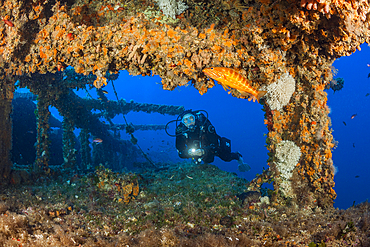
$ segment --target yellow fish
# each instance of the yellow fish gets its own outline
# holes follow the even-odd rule
[[[251,87],[248,80],[235,70],[230,68],[222,67],[214,67],[210,68],[207,68],[203,70],[204,73],[224,86],[236,89],[239,92],[244,96],[248,96],[249,97],[248,101],[253,100],[254,103],[256,99],[259,103],[260,98],[266,94],[266,91],[258,91]]]

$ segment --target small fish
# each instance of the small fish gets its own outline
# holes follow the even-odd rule
[[[249,97],[248,101],[253,100],[254,103],[256,99],[259,103],[260,98],[266,94],[266,91],[258,91],[252,88],[248,80],[235,70],[230,68],[222,67],[213,67],[211,68],[207,68],[203,70],[205,74],[218,82],[225,87],[233,88],[240,92],[243,96],[247,96]]]
[[[68,33],[67,36],[69,40],[74,40],[74,37],[72,33]]]
[[[357,175],[356,174],[355,178],[359,178],[361,176]]]
[[[355,115],[354,113],[351,117],[351,119],[353,119],[357,116],[357,112]]]
[[[355,143],[353,143],[353,147],[355,148]]]
[[[102,143],[103,141],[103,140],[99,138],[95,138],[93,141],[93,143]]]
[[[343,124],[346,126],[347,125],[346,122],[343,121]]]
[[[108,94],[108,91],[104,90],[101,91],[105,94]]]
[[[14,25],[11,21],[4,19],[3,20],[5,23],[6,24],[11,27],[15,26]]]
[[[368,93],[364,96],[366,97],[370,95],[370,93]]]
[[[63,67],[62,64],[58,63],[57,66],[57,70],[60,71],[61,71]]]

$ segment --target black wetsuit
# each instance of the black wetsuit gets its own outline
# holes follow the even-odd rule
[[[214,161],[214,156],[218,156],[220,158],[224,161],[228,162],[233,160],[237,160],[242,156],[238,153],[231,153],[231,144],[230,140],[224,137],[220,137],[216,132],[214,127],[208,119],[201,113],[196,113],[195,111],[194,116],[196,116],[195,127],[193,130],[189,129],[182,123],[179,124],[176,130],[176,146],[180,158],[195,158],[196,160],[200,157],[202,161],[206,163],[210,163]],[[189,149],[200,149],[204,149],[204,155],[199,157],[200,156],[193,156],[189,154]]]

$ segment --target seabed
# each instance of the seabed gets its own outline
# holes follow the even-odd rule
[[[26,180],[21,184],[0,189],[0,246],[159,246],[336,246],[370,246],[370,205],[367,201],[346,210],[313,208],[298,209],[292,205],[278,206],[254,197],[242,196],[248,182],[232,173],[225,172],[213,165],[205,164],[180,163],[167,165],[156,169],[144,169],[139,173],[116,173],[102,166],[83,175],[76,174],[58,175],[31,183],[32,178],[23,175],[19,179]]]

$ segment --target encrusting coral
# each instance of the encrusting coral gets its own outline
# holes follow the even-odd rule
[[[294,78],[295,90],[290,99],[278,104],[266,101],[266,122],[268,126],[267,147],[270,152],[269,165],[277,159],[274,155],[277,144],[283,140],[293,141],[301,150],[302,157],[292,178],[296,182],[292,191],[299,196],[301,191],[315,199],[309,201],[310,206],[330,207],[335,197],[333,174],[328,163],[334,143],[330,128],[325,87],[332,79],[332,63],[336,58],[349,55],[360,48],[360,43],[369,42],[369,1],[305,1],[275,1],[265,0],[247,1],[225,0],[211,1],[185,1],[188,9],[174,18],[163,15],[155,1],[128,1],[122,2],[80,0],[63,2],[45,1],[28,1],[4,0],[0,6],[0,15],[3,20],[0,24],[0,67],[6,76],[14,76],[27,73],[41,73],[61,71],[72,65],[78,73],[88,74],[93,72],[97,77],[93,85],[100,87],[106,83],[105,72],[116,73],[120,70],[127,70],[133,75],[161,75],[164,89],[171,90],[190,81],[202,95],[216,84],[205,76],[202,70],[209,67],[230,67],[238,70],[258,89],[262,86],[269,86],[285,77]],[[302,205],[303,199],[296,196],[296,203]],[[233,96],[242,97],[236,92],[232,92]],[[256,179],[255,186],[263,180]]]
[[[280,189],[284,194],[284,196],[289,197],[295,196],[292,190],[292,185],[290,180],[293,174],[293,170],[297,165],[301,155],[300,149],[294,142],[290,141],[281,141],[276,148],[276,154],[277,162],[275,162],[276,169],[278,170],[280,181],[277,181],[277,185],[276,187]]]
[[[0,157],[2,157],[0,160],[0,173],[2,178],[0,181],[0,185],[5,184],[7,179],[9,179],[11,171],[12,164],[10,154],[11,156],[12,140],[12,121],[10,115],[11,110],[12,112],[12,102],[11,100],[13,96],[14,86],[14,81],[4,79],[3,75],[0,75],[0,78],[3,79],[0,85],[0,115],[3,116],[0,120],[0,127],[2,131],[0,133]]]
[[[130,200],[134,200],[137,195],[138,197],[139,191],[139,187],[138,180],[137,176],[133,174],[131,175],[122,175],[118,176],[118,175],[114,173],[109,169],[104,168],[103,166],[98,166],[95,172],[96,174],[97,185],[98,189],[105,193],[109,194],[113,199],[115,201],[120,202],[128,204]]]

